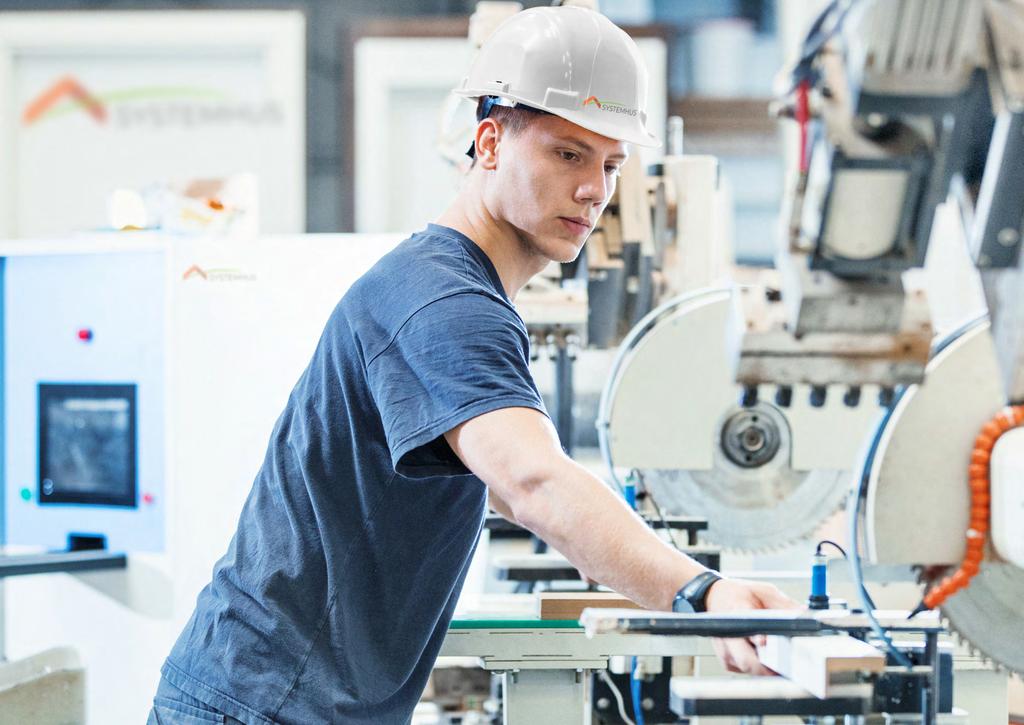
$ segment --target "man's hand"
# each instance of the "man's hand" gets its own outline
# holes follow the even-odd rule
[[[705,601],[708,612],[721,613],[762,609],[799,609],[802,605],[786,596],[776,586],[765,583],[723,579],[713,584],[708,591]],[[732,672],[760,675],[770,675],[775,674],[760,663],[755,645],[763,645],[763,637],[750,638],[718,639],[713,641],[715,652],[726,668]]]

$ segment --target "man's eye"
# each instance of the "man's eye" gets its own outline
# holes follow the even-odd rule
[[[561,151],[560,154],[563,159],[569,161],[573,161],[579,158],[578,154],[568,151]]]
[[[606,173],[610,175],[617,176],[620,170],[618,166],[606,166],[605,169]]]

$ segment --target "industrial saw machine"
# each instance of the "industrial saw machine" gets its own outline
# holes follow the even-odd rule
[[[872,425],[851,483],[851,548],[862,547],[869,563],[913,565],[920,576],[921,601],[916,611],[933,610],[976,651],[1001,667],[1024,674],[1024,448],[1024,380],[1024,283],[1020,250],[1024,208],[1024,3],[1007,0],[831,2],[811,26],[777,108],[797,122],[799,157],[784,234],[774,262],[782,284],[737,296],[729,332],[735,378],[750,399],[767,386],[840,386],[853,398],[872,388],[887,391],[884,417]],[[943,331],[935,311],[969,294],[965,283],[913,286],[914,275],[944,249],[957,249],[974,263],[987,310]]]
[[[1024,435],[1021,430],[1024,396],[1024,274],[1020,252],[1024,211],[1024,4],[1007,0],[864,1],[830,3],[812,24],[775,109],[798,125],[798,155],[774,267],[724,287],[701,288],[663,303],[635,326],[621,345],[602,399],[598,423],[605,460],[611,471],[631,468],[667,512],[708,518],[707,540],[733,551],[760,551],[808,537],[846,501],[853,526],[852,548],[869,564],[913,566],[920,580],[920,610],[934,610],[976,652],[1001,667],[1024,674]]]

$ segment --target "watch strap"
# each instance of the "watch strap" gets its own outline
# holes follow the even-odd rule
[[[673,603],[673,611],[680,611],[676,604],[682,600],[687,601],[695,613],[707,612],[706,597],[711,586],[723,578],[716,572],[709,570],[699,574],[684,585],[677,593]]]

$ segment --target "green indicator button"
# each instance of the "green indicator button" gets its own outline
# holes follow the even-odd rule
[[[32,496],[30,489],[26,488],[22,488],[20,492],[21,498],[26,502],[31,500]]]

